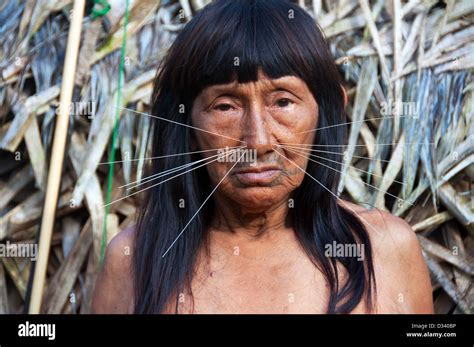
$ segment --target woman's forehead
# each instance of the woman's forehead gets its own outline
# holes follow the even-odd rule
[[[299,77],[292,75],[288,75],[275,78],[271,78],[264,73],[263,71],[259,70],[258,75],[258,79],[255,81],[251,81],[243,83],[239,83],[236,79],[228,83],[211,85],[206,87],[203,91],[203,95],[217,94],[229,92],[236,92],[240,91],[244,92],[247,90],[255,88],[260,89],[264,91],[280,89],[287,89],[300,90],[302,91],[307,89],[306,83]]]

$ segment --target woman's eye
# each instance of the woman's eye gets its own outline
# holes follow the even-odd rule
[[[284,107],[289,106],[292,102],[291,100],[286,98],[282,98],[277,101],[277,105],[280,107]]]
[[[213,108],[216,110],[224,112],[233,109],[233,107],[229,104],[221,104],[217,105]]]

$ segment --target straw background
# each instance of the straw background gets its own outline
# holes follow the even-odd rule
[[[473,274],[474,230],[474,84],[472,74],[474,66],[474,2],[470,0],[448,1],[416,0],[337,0],[298,1],[318,22],[323,29],[344,78],[349,97],[347,111],[350,121],[349,147],[345,155],[346,163],[341,188],[344,197],[361,204],[368,203],[405,219],[417,233],[432,277],[436,313],[471,313],[474,308]],[[47,283],[41,312],[75,314],[88,312],[99,257],[107,182],[108,158],[115,118],[115,100],[118,84],[120,52],[125,1],[113,0],[111,10],[103,18],[91,19],[92,2],[88,2],[82,28],[82,33],[62,180],[47,272]],[[33,243],[39,230],[56,115],[72,4],[72,0],[1,0],[0,5],[0,241]],[[181,28],[207,1],[190,0],[171,1],[131,0],[127,39],[122,106],[148,113],[152,84],[157,65]],[[126,191],[117,187],[141,178],[149,145],[149,118],[126,111],[121,111],[115,158],[126,161],[115,166],[111,201],[126,196]],[[0,313],[18,313],[24,310],[31,259],[0,257]],[[107,239],[134,223],[137,199],[133,196],[111,206],[107,221]],[[392,105],[402,105],[396,113]]]

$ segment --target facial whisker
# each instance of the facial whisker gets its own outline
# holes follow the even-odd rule
[[[362,182],[362,183],[375,189],[383,193],[393,197],[400,201],[401,201],[410,205],[414,206],[414,205],[392,194],[377,187],[363,181]],[[309,158],[307,158],[307,159],[320,165],[322,165],[328,168],[337,172],[342,173],[342,171],[338,170],[327,165],[316,160]],[[305,155],[294,152],[296,154],[305,157],[303,156]]]
[[[204,150],[198,151],[189,152],[173,154],[160,156],[133,159],[129,160],[125,160],[109,162],[101,162],[97,165],[113,164],[118,163],[128,162],[132,162],[142,160],[152,160],[166,158],[184,155],[202,153],[214,151],[222,150],[226,149],[245,148],[245,146],[235,146],[231,147],[225,147],[221,148]]]
[[[223,181],[234,168],[240,160],[244,155],[246,153],[243,153],[232,167],[233,168],[229,169],[216,186],[211,192],[198,209],[194,214],[175,239],[164,253],[162,257],[163,259],[169,251],[178,240],[184,232],[188,226],[199,212],[212,195]]]
[[[336,124],[334,125],[326,126],[305,131],[296,133],[301,134],[320,130],[347,125],[349,125],[355,123],[361,123],[376,120],[390,119],[399,118],[404,118],[411,117],[415,119],[416,119],[416,117],[412,115],[409,115],[405,116],[389,116],[379,117],[361,120],[348,122]]]
[[[186,173],[190,172],[194,170],[207,165],[216,161],[220,160],[222,157],[227,156],[238,150],[233,150],[224,155],[223,154],[219,154],[211,157],[200,160],[200,161],[207,160],[208,160],[213,157],[218,157],[214,159],[203,164],[193,168],[189,170],[174,176],[159,183],[162,183]],[[169,172],[164,175],[160,175],[163,173],[156,174],[154,175],[159,175],[161,176],[155,177],[149,176],[147,181],[138,183],[138,184],[132,187],[127,188],[127,190],[130,190],[135,188],[143,184],[145,184],[165,176],[166,175],[179,171],[179,169],[175,168],[170,170],[174,170],[173,172]],[[197,163],[198,162],[194,162],[193,165]]]
[[[130,197],[134,195],[145,191],[156,186],[157,186],[170,180],[181,175],[191,171],[197,169],[197,167],[180,174],[167,179],[158,183],[145,188],[138,191],[132,193],[128,195],[115,200],[103,206],[104,207],[108,206],[125,199]],[[243,153],[241,157],[240,156],[239,161],[240,159],[245,153]],[[219,159],[219,158],[212,160],[215,161]],[[210,163],[206,163],[202,166],[209,164]],[[235,167],[235,163],[234,166],[231,168]]]
[[[328,188],[310,174],[305,170],[298,165],[293,161],[280,153],[276,150],[275,151],[276,153],[281,156],[292,164],[296,167],[306,175],[312,179],[331,194],[338,200],[343,203],[345,206],[348,209],[369,225],[376,233],[377,229],[357,212],[349,206],[347,206],[344,203],[344,201]]]
[[[280,145],[290,145],[304,147],[355,147],[361,147],[366,146],[365,144],[347,145],[332,145],[328,144],[326,145],[306,144],[290,143],[280,143]],[[386,144],[375,143],[374,146],[395,146],[399,144],[397,143],[384,143]],[[419,145],[426,144],[433,145],[436,143],[425,143],[421,142],[423,143],[403,143],[406,145]]]
[[[121,188],[132,185],[136,183],[146,183],[147,180],[151,178],[158,178],[180,170],[180,169],[184,169],[191,166],[203,161],[207,160],[220,156],[222,156],[222,154],[218,154],[205,158],[201,159],[188,163],[182,165],[174,168],[171,168],[161,172],[145,177],[140,180],[135,181],[121,186],[118,188]],[[239,149],[235,150],[229,150],[229,152],[233,152],[237,150]]]
[[[339,155],[343,156],[344,154],[344,153],[329,151],[327,151],[315,149],[303,148],[308,151],[311,152],[325,153]],[[361,159],[372,160],[378,160],[382,162],[386,162],[388,163],[391,161],[387,160],[379,159],[361,156],[359,156],[353,155],[352,157]],[[281,147],[290,148],[298,148],[302,149],[299,147],[290,145],[286,145]]]
[[[326,158],[313,154],[302,152],[304,150],[298,151],[284,146],[280,146],[290,151],[297,154],[302,154],[307,155],[332,162],[340,165],[343,166],[344,164],[337,161]],[[367,171],[360,169],[352,165],[348,165],[348,166],[353,168],[354,169],[365,173],[376,177],[383,178],[383,176],[378,175],[374,173],[371,173]],[[392,180],[395,182],[402,185],[405,185],[405,183],[397,180]]]

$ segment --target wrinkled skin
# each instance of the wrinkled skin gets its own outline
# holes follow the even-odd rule
[[[193,301],[187,293],[179,293],[179,313],[324,313],[327,307],[329,292],[324,277],[302,249],[291,225],[286,219],[288,212],[288,200],[293,192],[302,182],[308,158],[283,149],[280,144],[312,144],[315,132],[307,131],[316,128],[318,120],[318,105],[304,81],[292,75],[270,80],[261,71],[256,82],[210,86],[202,91],[193,104],[191,117],[193,126],[206,131],[195,131],[193,150],[206,150],[244,145],[257,153],[257,163],[253,166],[248,162],[215,162],[206,166],[213,186],[219,185],[213,196],[216,208],[209,232],[209,253],[204,249],[199,253],[191,286]],[[429,275],[416,236],[406,222],[385,212],[365,209],[340,200],[340,203],[357,214],[365,225],[371,240],[377,289],[376,303],[373,313],[433,313],[433,307]],[[134,228],[122,231],[109,243],[103,269],[97,281],[92,306],[92,313],[120,313],[133,312],[133,276],[130,255],[122,250],[133,248]],[[339,265],[341,287],[349,274]],[[352,312],[367,313],[364,300]],[[165,312],[173,313],[176,297],[172,297]],[[249,169],[260,173],[243,173]],[[216,152],[205,152],[208,158]]]
[[[203,150],[242,146],[257,153],[257,163],[252,166],[249,162],[238,163],[230,162],[214,162],[206,166],[214,187],[222,180],[214,197],[224,209],[228,219],[242,219],[269,210],[279,209],[282,214],[286,214],[286,206],[291,192],[300,185],[304,177],[304,172],[273,150],[277,150],[304,170],[307,164],[307,158],[285,150],[277,145],[286,144],[312,144],[315,132],[308,132],[316,127],[318,118],[318,106],[312,94],[303,80],[293,75],[271,80],[260,70],[258,81],[241,84],[235,82],[223,85],[216,85],[206,88],[195,100],[192,113],[192,124],[207,132],[195,131],[195,145],[199,150]],[[251,169],[258,171],[265,168],[277,170],[272,176],[264,179],[251,179],[239,178],[239,171]],[[208,157],[215,152],[206,152]],[[237,156],[245,154],[237,152]]]

